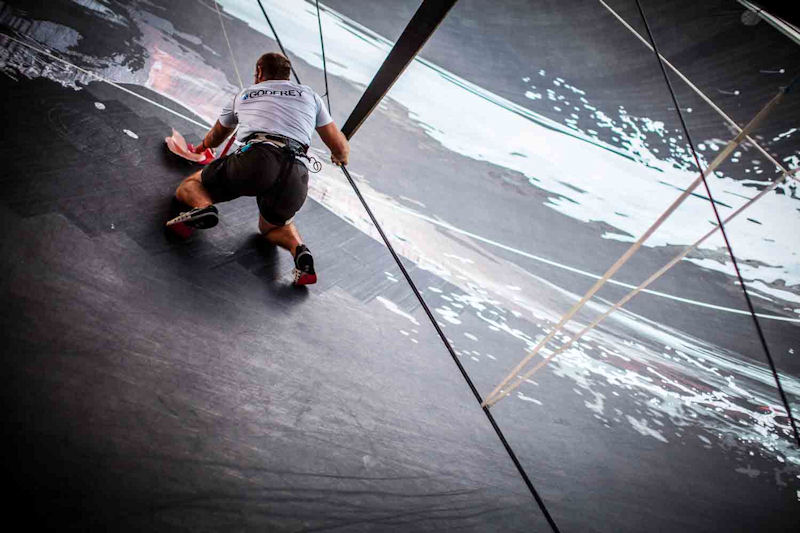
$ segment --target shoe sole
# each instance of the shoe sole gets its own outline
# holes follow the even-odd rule
[[[188,227],[199,229],[207,229],[216,226],[219,221],[218,215],[214,213],[204,213],[194,217],[190,217],[182,218],[183,214],[165,223],[167,227],[172,227],[180,225],[184,225]]]
[[[193,218],[186,222],[189,226],[199,229],[208,229],[213,227],[217,225],[219,221],[218,215],[211,213],[205,213],[195,218]]]
[[[317,282],[317,276],[314,272],[313,274],[307,273],[301,273],[295,269],[295,278],[294,285],[298,286],[302,286],[314,284]]]
[[[195,229],[186,225],[183,223],[173,223],[175,224],[165,226],[169,231],[176,236],[182,239],[187,239],[193,235]]]

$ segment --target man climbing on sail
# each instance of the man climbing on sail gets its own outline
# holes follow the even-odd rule
[[[234,154],[213,161],[203,169],[187,177],[176,190],[175,198],[190,209],[167,222],[167,226],[178,234],[185,234],[194,228],[205,229],[215,226],[220,217],[214,204],[232,200],[241,196],[252,196],[256,198],[260,215],[258,223],[259,230],[269,242],[287,249],[295,260],[294,283],[298,285],[314,284],[317,280],[313,259],[292,219],[306,200],[308,185],[307,152],[314,129],[331,151],[331,161],[335,164],[348,164],[349,145],[345,137],[333,121],[320,97],[310,87],[290,82],[291,62],[279,53],[268,53],[261,56],[256,63],[255,84],[242,90],[223,109],[217,121],[194,151],[200,153],[219,145],[239,126],[238,138],[244,143]]]

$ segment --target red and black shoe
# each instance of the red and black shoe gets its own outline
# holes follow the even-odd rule
[[[165,226],[178,235],[185,238],[191,235],[194,229],[207,229],[216,226],[219,221],[219,214],[217,208],[213,205],[192,209],[186,212],[181,213],[167,222]]]
[[[301,286],[313,284],[317,282],[317,276],[314,269],[314,264],[313,257],[308,249],[305,245],[302,244],[297,246],[295,254],[294,285]]]

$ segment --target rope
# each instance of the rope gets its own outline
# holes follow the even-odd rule
[[[219,18],[223,33],[231,58],[234,69],[239,83],[240,90],[243,90],[244,88],[243,82],[237,67],[236,60],[228,36],[218,4],[216,0],[214,0],[215,7]]]
[[[518,377],[516,381],[487,405],[491,406],[507,396],[523,383],[534,375],[557,356],[567,350],[576,342],[634,297],[684,258],[693,250],[719,230],[721,226],[716,226],[693,244],[688,246],[660,269],[639,285],[570,339],[567,343],[563,345],[550,355],[545,358],[524,374]],[[728,224],[742,212],[772,191],[788,178],[791,174],[783,174],[757,195],[741,206],[725,219],[724,223]],[[799,172],[797,168],[793,173]]]
[[[360,201],[393,258],[429,319],[477,401],[482,405],[482,399],[476,387],[458,358],[455,352],[405,267],[401,260],[344,164],[340,168]],[[484,413],[513,463],[552,529],[555,533],[559,533],[559,529],[527,474],[488,408],[482,407]],[[276,33],[262,5],[261,0],[257,0],[281,50],[285,53]],[[324,49],[323,45],[323,65],[325,64]],[[318,10],[318,21],[320,16]]]
[[[778,372],[762,329],[740,270],[722,220],[705,176],[701,172],[701,177],[708,196],[726,246],[730,255],[733,265],[759,338],[771,369],[782,401],[792,428],[797,446],[800,447],[800,434],[793,416],[789,402],[781,384]],[[641,7],[640,0],[636,0],[637,7],[645,26],[650,41],[677,112],[683,130],[698,168],[702,168],[694,145],[679,107],[675,93],[657,48],[648,22]],[[787,88],[781,91],[772,101],[775,102],[797,82],[796,76]],[[758,114],[765,114],[763,110]]]
[[[236,137],[236,133],[238,132],[238,125],[237,128],[230,136],[228,141],[224,147],[223,151],[220,154],[217,158],[218,159],[222,158],[223,157],[227,154],[232,145],[235,141]]]
[[[541,351],[572,318],[600,289],[642,246],[645,242],[702,182],[704,172],[711,172],[723,162],[743,140],[745,135],[743,131],[716,156],[708,168],[689,185],[642,235],[595,283],[581,299],[561,318],[553,329],[540,341],[536,345],[492,391],[487,398],[485,405],[492,405],[496,403],[504,387]],[[772,104],[776,103],[774,98],[767,106],[759,112],[744,131],[748,131],[759,122],[764,115],[764,111]]]
[[[700,174],[645,232],[606,272],[589,290],[560,320],[547,336],[538,343],[523,359],[494,389],[487,398],[486,406],[496,403],[502,390],[546,344],[550,342],[553,338],[591,298],[627,261],[700,184],[705,182],[705,176],[714,171],[735,149],[783,97],[784,89],[762,108],[759,112],[746,126],[715,158],[705,171],[701,170]],[[702,169],[699,160],[695,157],[697,168]],[[712,203],[716,213],[716,205]]]
[[[315,0],[318,22],[320,39],[322,55],[324,78],[325,86],[325,93],[324,95],[326,98],[328,106],[328,112],[332,114],[332,110],[330,102],[327,71],[326,64],[326,58],[323,35],[321,20],[320,10],[319,5],[319,1]]]
[[[629,30],[649,49],[657,54],[660,60],[666,65],[697,94],[733,128],[738,133],[742,133],[742,128],[707,96],[673,65],[653,48],[649,42],[644,38],[603,0],[598,0],[611,14]],[[747,140],[752,145],[780,170],[785,174],[790,173],[787,169],[752,138],[747,136]],[[791,176],[791,179],[799,180],[796,176]]]
[[[759,7],[746,0],[737,0],[740,4],[752,12],[782,33],[796,44],[800,45],[800,29],[788,21],[778,16],[773,15],[765,11]]]
[[[270,20],[262,4],[261,0],[257,0],[260,8],[270,28],[282,54],[287,58],[289,58],[277,34],[275,29]],[[293,65],[290,70],[294,76],[297,83],[301,84],[300,80],[295,71]]]
[[[725,146],[706,169],[673,203],[659,218],[594,285],[578,303],[574,305],[547,336],[535,346],[532,350],[492,392],[487,398],[486,405],[491,406],[509,393],[520,384],[520,380],[510,389],[501,394],[503,389],[524,367],[544,347],[589,300],[602,286],[641,246],[646,240],[671,214],[700,183],[705,180],[705,175],[710,174],[727,158],[746,137],[748,132],[755,128],[779,101],[783,98],[784,91],[780,91],[776,96],[771,99],[734,139]]]
[[[429,319],[477,401],[482,405],[482,409],[502,443],[505,449],[546,518],[554,532],[559,532],[558,528],[526,473],[495,421],[493,416],[488,408],[484,406],[481,396],[435,318],[390,242],[345,166],[341,165],[342,170],[356,194],[393,258]]]

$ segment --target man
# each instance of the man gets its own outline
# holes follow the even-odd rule
[[[291,64],[286,57],[277,53],[268,53],[261,56],[256,63],[255,84],[238,93],[230,104],[224,107],[216,123],[194,150],[198,153],[216,147],[233,132],[235,125],[239,125],[238,137],[244,144],[235,154],[215,160],[203,169],[186,178],[178,187],[175,195],[178,201],[192,208],[167,222],[168,227],[180,234],[192,228],[207,229],[218,223],[218,210],[213,204],[232,200],[241,196],[255,196],[260,211],[258,228],[268,241],[289,250],[295,260],[294,283],[298,285],[314,284],[317,279],[311,254],[303,242],[292,220],[306,199],[308,179],[306,154],[314,129],[331,151],[331,159],[334,164],[348,164],[349,144],[330,116],[321,99],[310,87],[290,82]]]

